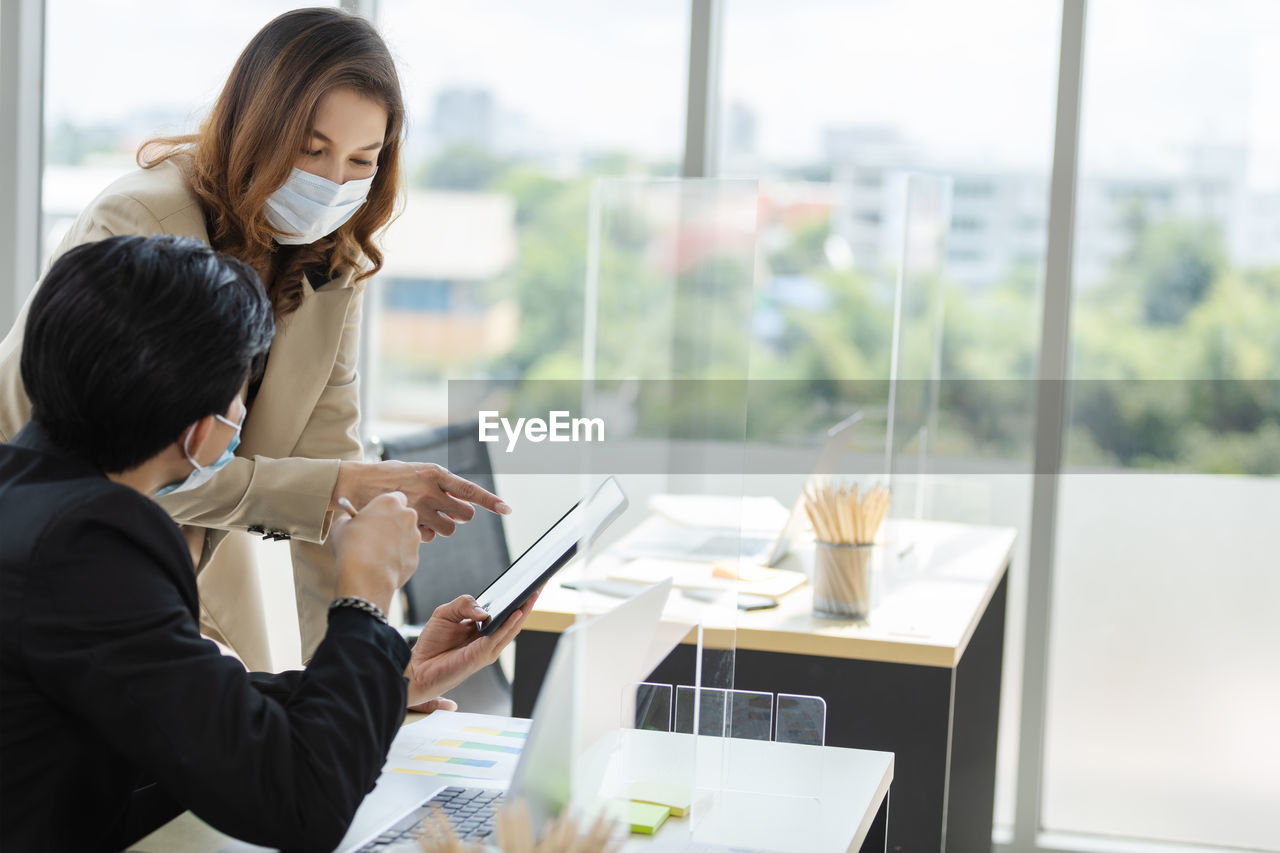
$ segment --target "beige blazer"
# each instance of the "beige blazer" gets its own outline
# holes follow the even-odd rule
[[[242,565],[219,566],[218,554],[228,531],[255,529],[290,536],[303,660],[309,659],[324,632],[336,574],[332,553],[323,544],[332,517],[327,510],[341,460],[360,460],[357,359],[363,287],[350,272],[314,291],[307,281],[300,309],[279,322],[260,390],[247,412],[237,457],[201,488],[157,499],[179,523],[206,528],[204,557],[199,568],[202,603],[217,628],[245,621],[237,616],[242,604],[253,607],[236,577],[244,578],[256,588],[256,577],[246,574]],[[179,234],[209,242],[201,207],[176,166],[168,162],[152,169],[136,171],[114,182],[82,213],[55,252],[54,259],[76,245],[122,234]],[[8,441],[28,419],[30,406],[20,375],[20,352],[29,298],[13,328],[0,344],[0,440]],[[217,630],[252,670],[270,662],[264,625],[246,625],[243,630]],[[238,565],[248,549],[231,548],[237,555]]]

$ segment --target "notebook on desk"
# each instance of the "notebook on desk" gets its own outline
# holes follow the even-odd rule
[[[677,589],[684,591],[700,591],[710,593],[730,592],[763,597],[778,600],[805,583],[807,578],[803,572],[783,569],[733,564],[679,562],[654,558],[638,558],[609,567],[607,579],[631,584],[650,584],[669,577]],[[731,569],[735,576],[728,577],[724,569]]]
[[[774,514],[773,523],[768,525],[770,513],[757,497],[659,496],[650,504],[659,518],[647,523],[618,545],[619,554],[628,558],[647,557],[698,562],[735,561],[774,567],[786,554],[793,539],[802,533],[804,526],[803,487],[779,525],[780,514]],[[829,429],[810,473],[810,478],[830,476],[850,442],[853,428],[863,417],[858,411]],[[732,519],[734,523],[726,525],[722,519]]]
[[[659,620],[671,589],[670,581],[651,586],[611,610],[588,621],[576,623],[561,635],[537,700],[528,732],[510,779],[481,780],[470,778],[451,785],[449,776],[425,776],[388,772],[395,761],[389,761],[375,788],[360,807],[338,851],[419,851],[416,836],[421,821],[436,807],[445,813],[462,838],[485,842],[492,832],[492,810],[506,798],[522,798],[528,806],[532,825],[541,827],[547,818],[557,816],[569,802],[575,743],[591,743],[605,726],[616,727],[624,690],[642,679],[664,657],[683,632],[659,632]],[[447,718],[449,712],[440,712],[403,729],[396,742],[417,737],[413,727]],[[652,638],[649,643],[635,642],[638,637]],[[259,849],[244,845],[235,851]],[[577,663],[587,661],[577,674]]]

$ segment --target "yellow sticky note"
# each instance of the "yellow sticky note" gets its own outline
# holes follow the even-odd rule
[[[629,806],[629,818],[630,829],[632,833],[651,835],[664,823],[670,813],[670,809],[664,806],[632,801]]]
[[[692,800],[692,792],[689,787],[678,784],[653,780],[633,782],[629,792],[630,799],[635,802],[652,804],[667,807],[673,816],[682,817],[688,814]]]

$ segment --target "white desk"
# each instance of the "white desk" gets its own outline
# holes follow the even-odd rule
[[[890,816],[889,849],[899,851],[972,851],[989,847],[994,799],[995,760],[1008,571],[1015,537],[1014,529],[935,522],[895,521],[887,525],[886,536],[899,548],[912,548],[888,573],[887,590],[867,620],[827,619],[812,614],[812,587],[807,584],[782,597],[776,609],[742,613],[730,611],[723,625],[704,616],[703,671],[732,671],[734,689],[824,696],[827,702],[826,744],[893,752],[899,772],[895,808]],[[580,616],[616,605],[616,599],[562,588],[558,583],[584,571],[581,565],[564,569],[546,588],[516,641],[514,711],[529,714],[559,634]],[[694,684],[697,636],[692,632],[646,680],[676,685]],[[666,615],[673,620],[695,623],[706,609],[695,602],[672,600]],[[607,574],[610,554],[598,554],[585,571],[592,576]]]
[[[697,786],[692,814],[684,818],[669,818],[654,837],[630,835],[624,850],[657,853],[661,850],[699,849],[695,845],[725,845],[761,850],[852,851],[885,849],[884,821],[875,821],[886,801],[895,768],[892,753],[630,730],[623,749],[618,751],[613,772],[623,772],[625,778],[662,778],[671,767],[692,766]],[[130,848],[141,853],[213,853],[234,842],[187,811]]]
[[[760,850],[850,851],[886,849],[883,820],[872,834],[873,823],[887,800],[895,768],[892,753],[761,741],[639,731],[626,733],[635,739],[635,754],[650,762],[653,773],[670,764],[672,753],[696,752],[697,792],[692,813],[688,818],[669,818],[653,838],[632,835],[624,850],[646,851],[683,841]]]
[[[935,522],[891,520],[885,525],[897,548],[911,545],[906,555],[883,567],[894,576],[880,584],[886,587],[866,620],[822,618],[813,614],[812,586],[806,584],[780,598],[778,609],[726,614],[710,610],[696,601],[674,598],[666,612],[671,618],[692,623],[704,621],[703,644],[708,647],[949,668],[956,668],[999,586],[1012,553],[1016,530],[1006,528]],[[612,553],[593,554],[589,568],[579,559],[561,571],[543,591],[523,630],[560,633],[585,613],[600,613],[617,605],[618,598],[562,588],[560,582],[587,576],[607,576],[614,565],[626,562]],[[813,558],[811,545],[799,547],[785,559],[784,567],[809,572]],[[692,631],[686,641],[695,641]]]

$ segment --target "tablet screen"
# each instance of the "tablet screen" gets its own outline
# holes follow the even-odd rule
[[[481,628],[481,633],[487,633],[500,625],[542,584],[576,553],[580,544],[594,539],[627,507],[627,498],[614,477],[607,477],[591,495],[576,503],[547,531],[510,565],[508,569],[477,597],[477,604],[491,616]]]

